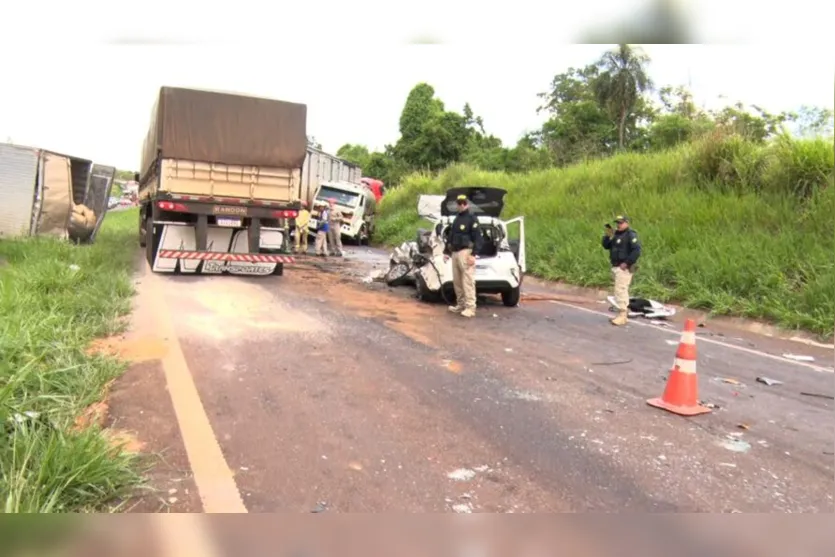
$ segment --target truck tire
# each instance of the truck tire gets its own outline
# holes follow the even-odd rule
[[[140,211],[138,219],[139,245],[142,248],[146,247],[147,239],[146,230],[146,223],[147,219],[145,218],[144,211]]]
[[[277,276],[283,276],[284,264],[282,263],[277,263],[272,275]]]
[[[147,217],[145,227],[145,245],[146,259],[149,265],[153,268],[154,261],[158,250],[159,243],[161,238],[159,225],[154,225],[152,216]]]
[[[521,293],[521,287],[517,286],[516,288],[512,288],[505,290],[501,292],[501,297],[503,304],[508,307],[515,307],[519,304]]]
[[[361,246],[365,245],[366,246],[370,245],[370,237],[368,233],[368,230],[365,224],[363,224],[360,229],[358,233],[357,240],[357,246]]]

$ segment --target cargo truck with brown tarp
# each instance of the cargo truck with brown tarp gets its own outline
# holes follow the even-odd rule
[[[156,272],[260,274],[282,274],[284,263],[291,262],[287,229],[300,208],[301,173],[307,152],[306,105],[234,94],[162,86],[152,111],[150,124],[142,149],[141,170],[138,174],[140,210],[139,235],[149,263]]]

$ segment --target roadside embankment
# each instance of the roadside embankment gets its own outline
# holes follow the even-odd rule
[[[714,137],[663,152],[648,154],[630,153],[565,168],[521,174],[482,171],[464,166],[451,167],[437,176],[414,174],[383,198],[376,240],[390,245],[414,238],[417,227],[426,226],[416,215],[417,197],[423,193],[441,193],[452,186],[483,185],[508,189],[504,217],[525,215],[528,271],[543,278],[589,287],[605,287],[611,282],[606,256],[600,244],[604,224],[618,213],[628,213],[643,242],[644,252],[633,285],[633,294],[727,315],[769,320],[789,329],[804,329],[831,340],[835,310],[835,237],[832,226],[835,203],[832,172],[835,165],[831,140],[794,140],[782,137],[763,146],[733,137]]]
[[[131,273],[136,257],[136,210],[108,214],[94,245],[75,245],[55,239],[39,237],[0,241],[0,498],[5,512],[61,512],[110,510],[116,501],[139,483],[137,456],[125,451],[100,425],[100,416],[109,383],[123,372],[125,366],[113,357],[90,353],[89,346],[94,339],[112,334],[123,328],[133,292]]]

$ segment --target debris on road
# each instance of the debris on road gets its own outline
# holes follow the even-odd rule
[[[790,353],[784,353],[782,357],[796,361],[803,362],[814,362],[815,358],[811,356],[802,355],[798,355]]]
[[[311,513],[321,513],[326,511],[327,509],[327,503],[325,502],[318,502],[316,506],[312,511],[311,509]]]
[[[369,284],[373,282],[379,282],[383,280],[386,276],[386,272],[382,270],[376,269],[378,270],[373,270],[365,277],[362,280],[363,283]]]
[[[472,506],[468,503],[460,503],[452,505],[453,512],[460,514],[469,514],[473,512]]]
[[[736,426],[739,428],[745,430],[750,430],[750,426],[747,424],[741,423]]]
[[[744,453],[749,451],[751,449],[751,445],[747,442],[740,439],[732,435],[728,435],[726,439],[724,439],[720,442],[720,446],[734,452]]]
[[[613,365],[618,365],[631,363],[634,359],[630,358],[626,360],[613,361],[609,362],[595,362],[590,365],[592,365],[596,366],[600,365],[604,366]]]
[[[475,478],[476,474],[474,470],[464,468],[460,468],[455,470],[447,475],[448,478],[457,481],[470,481]]]
[[[835,400],[835,396],[818,393],[804,392],[799,393],[804,396],[808,396],[812,397],[821,398],[832,400]]]
[[[756,381],[760,383],[764,384],[768,386],[773,386],[782,385],[783,383],[782,381],[771,379],[767,377],[766,377],[761,376],[756,378]]]
[[[654,320],[662,320],[672,317],[677,313],[674,307],[665,305],[655,300],[639,298],[630,298],[628,307],[629,311],[629,317],[642,317]],[[617,311],[617,302],[615,296],[608,296],[607,299],[610,305],[610,310]]]
[[[720,381],[727,384],[737,385],[741,385],[743,384],[739,381],[735,379],[731,378],[716,378]]]

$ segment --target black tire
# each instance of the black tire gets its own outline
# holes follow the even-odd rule
[[[502,302],[504,306],[511,307],[515,307],[519,304],[521,293],[521,287],[517,287],[506,290],[501,293]]]
[[[160,230],[161,227],[153,224],[152,217],[149,216],[146,220],[145,229],[145,245],[146,259],[150,267],[153,268],[154,262],[160,241],[161,237]]]
[[[360,229],[357,236],[357,246],[369,245],[370,243],[369,237],[366,225],[364,223]]]
[[[277,263],[272,275],[277,276],[283,276],[284,264],[282,263]]]
[[[139,239],[139,246],[143,248],[146,247],[147,241],[147,235],[146,230],[147,218],[145,218],[144,212],[140,211],[138,219]]]
[[[412,268],[408,263],[395,263],[393,262],[385,277],[386,284],[391,287],[404,286],[408,281],[408,275]]]
[[[420,273],[416,273],[416,280],[417,296],[420,301],[429,303],[434,302],[437,298],[436,293],[430,291],[425,281]]]

